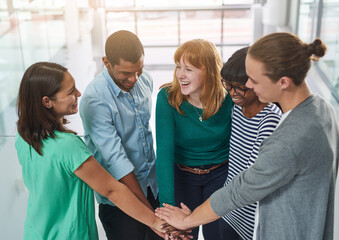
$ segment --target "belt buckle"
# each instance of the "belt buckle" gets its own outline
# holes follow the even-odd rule
[[[198,175],[202,175],[210,173],[210,169],[204,169],[194,168],[192,169],[196,171]]]

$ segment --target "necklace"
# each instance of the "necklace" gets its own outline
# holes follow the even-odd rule
[[[197,114],[200,121],[201,123],[203,120],[203,110],[201,115],[200,113],[199,115],[199,113],[196,107],[188,100],[188,101],[192,106]]]
[[[203,121],[203,117],[202,119],[203,114],[200,115],[197,110],[195,106],[193,105],[192,105],[198,116],[201,123]]]

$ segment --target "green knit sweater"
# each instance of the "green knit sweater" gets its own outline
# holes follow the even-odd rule
[[[156,142],[157,146],[156,153],[157,153],[156,164],[157,178],[159,190],[159,197],[160,203],[167,203],[175,205],[174,196],[174,164],[177,163],[189,166],[197,166],[213,164],[218,164],[228,159],[229,151],[229,144],[231,128],[231,113],[233,104],[230,96],[227,95],[222,105],[217,113],[208,119],[200,122],[199,117],[202,113],[202,109],[196,108],[186,101],[182,103],[181,108],[185,114],[182,115],[168,103],[168,94],[163,87],[158,94],[156,106]]]

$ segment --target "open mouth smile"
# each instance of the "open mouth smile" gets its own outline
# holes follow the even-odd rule
[[[180,84],[183,86],[188,86],[190,83],[191,82],[181,81],[180,80]]]

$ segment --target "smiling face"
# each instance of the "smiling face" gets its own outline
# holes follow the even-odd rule
[[[230,82],[230,85],[233,87],[227,92],[229,92],[233,102],[237,105],[242,107],[251,105],[252,103],[257,101],[258,99],[256,95],[252,89],[247,89],[245,85],[235,82]],[[239,90],[236,93],[235,89],[239,89],[239,88],[245,90],[244,93],[245,94],[238,94]]]
[[[106,57],[103,58],[103,61],[108,70],[109,73],[118,87],[123,90],[127,92],[129,92],[135,85],[140,75],[142,74],[144,65],[144,60],[143,56],[135,63],[129,62],[124,60],[120,57],[120,63],[113,66],[111,65]]]
[[[201,91],[203,74],[203,70],[197,68],[192,65],[186,61],[186,63],[181,56],[180,61],[180,62],[176,64],[176,66],[175,75],[180,85],[182,94],[188,96],[192,96],[194,95],[199,97]]]
[[[258,97],[260,101],[264,103],[275,102],[279,102],[279,98],[281,93],[279,82],[273,82],[270,78],[265,75],[265,68],[263,63],[253,58],[248,54],[245,61],[246,67],[246,72],[249,78],[246,83],[246,87],[252,89]]]
[[[43,101],[45,101],[45,106],[52,109],[55,112],[59,119],[61,119],[65,116],[74,114],[78,112],[78,99],[81,95],[81,94],[75,86],[75,82],[73,77],[66,71],[61,85],[61,89],[56,93],[54,97],[49,99],[43,98]]]

